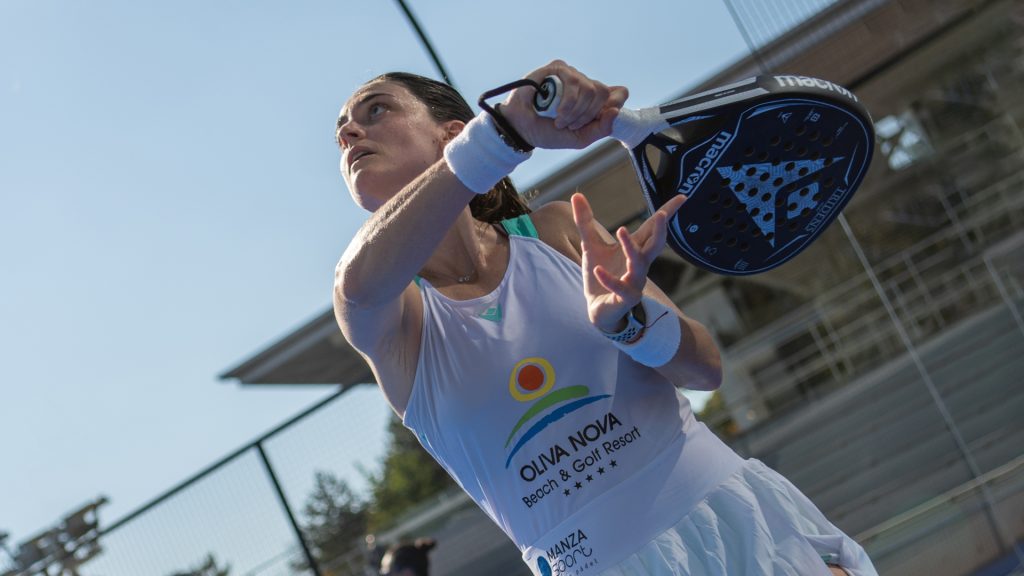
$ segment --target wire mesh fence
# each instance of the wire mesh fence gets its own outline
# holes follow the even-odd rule
[[[393,415],[375,388],[364,386],[333,396],[165,493],[133,513],[79,543],[94,550],[86,562],[42,548],[37,559],[17,554],[1,573],[8,575],[46,574],[192,576],[259,576],[310,574],[375,574],[378,559],[366,545],[367,515],[374,479],[379,477],[382,460],[389,441],[388,427]]]

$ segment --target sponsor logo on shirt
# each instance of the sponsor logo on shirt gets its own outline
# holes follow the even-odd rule
[[[590,390],[585,386],[577,385],[554,390],[556,379],[555,370],[548,360],[538,357],[529,357],[520,361],[514,366],[509,379],[509,389],[511,396],[520,403],[532,403],[511,430],[505,444],[508,454],[505,467],[509,468],[513,457],[533,438],[550,425],[585,406],[611,396],[606,394],[590,396]],[[550,450],[549,459],[555,459],[549,464],[554,464],[569,452],[558,445]],[[512,443],[521,430],[517,442]],[[606,417],[605,428],[609,425]]]
[[[557,576],[583,574],[587,569],[595,567],[598,563],[592,547],[588,545],[588,537],[582,529],[576,529],[569,532],[554,545],[545,551],[545,555],[537,558],[538,569],[543,576]]]
[[[504,445],[507,456],[505,468],[510,469],[514,456],[525,448],[533,457],[518,464],[518,475],[530,488],[520,497],[527,509],[532,508],[545,498],[554,494],[569,497],[600,483],[600,478],[619,467],[618,453],[642,437],[638,426],[628,427],[615,413],[608,411],[579,423],[568,434],[553,441],[548,435],[541,446],[530,443],[546,428],[585,406],[612,397],[608,394],[592,395],[588,387],[580,385],[557,388],[554,368],[548,360],[538,357],[528,357],[516,363],[510,375],[509,392],[514,399],[529,406],[512,428]]]
[[[502,319],[502,309],[500,303],[492,307],[489,307],[478,315],[479,318],[493,322],[500,323]]]

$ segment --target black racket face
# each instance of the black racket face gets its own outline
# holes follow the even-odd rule
[[[651,136],[632,151],[633,160],[642,175],[641,184],[653,211],[677,194],[686,194],[689,200],[669,222],[669,244],[677,253],[702,268],[725,275],[749,275],[767,271],[788,261],[815,240],[838,215],[862,180],[872,157],[874,135],[869,118],[855,107],[811,94],[772,94],[670,120],[670,129]]]

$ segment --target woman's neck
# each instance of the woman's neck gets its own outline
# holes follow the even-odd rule
[[[503,238],[492,225],[474,219],[467,208],[450,228],[430,258],[421,270],[420,275],[436,287],[456,287],[458,293],[475,292],[485,289],[485,293],[494,289],[504,274],[507,264],[507,257],[502,259],[501,254],[507,254],[506,244]]]

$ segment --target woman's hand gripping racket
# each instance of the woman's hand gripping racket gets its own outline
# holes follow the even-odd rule
[[[869,113],[851,92],[830,82],[802,76],[772,75],[760,76],[655,107],[638,110],[621,109],[611,133],[627,147],[651,213],[679,194],[687,196],[686,204],[668,221],[668,244],[694,265],[722,275],[748,275],[768,271],[791,259],[812,243],[838,215],[861,183],[873,156],[874,134]],[[558,106],[561,83],[556,76],[548,76],[534,95],[534,107],[539,115],[553,117]]]

